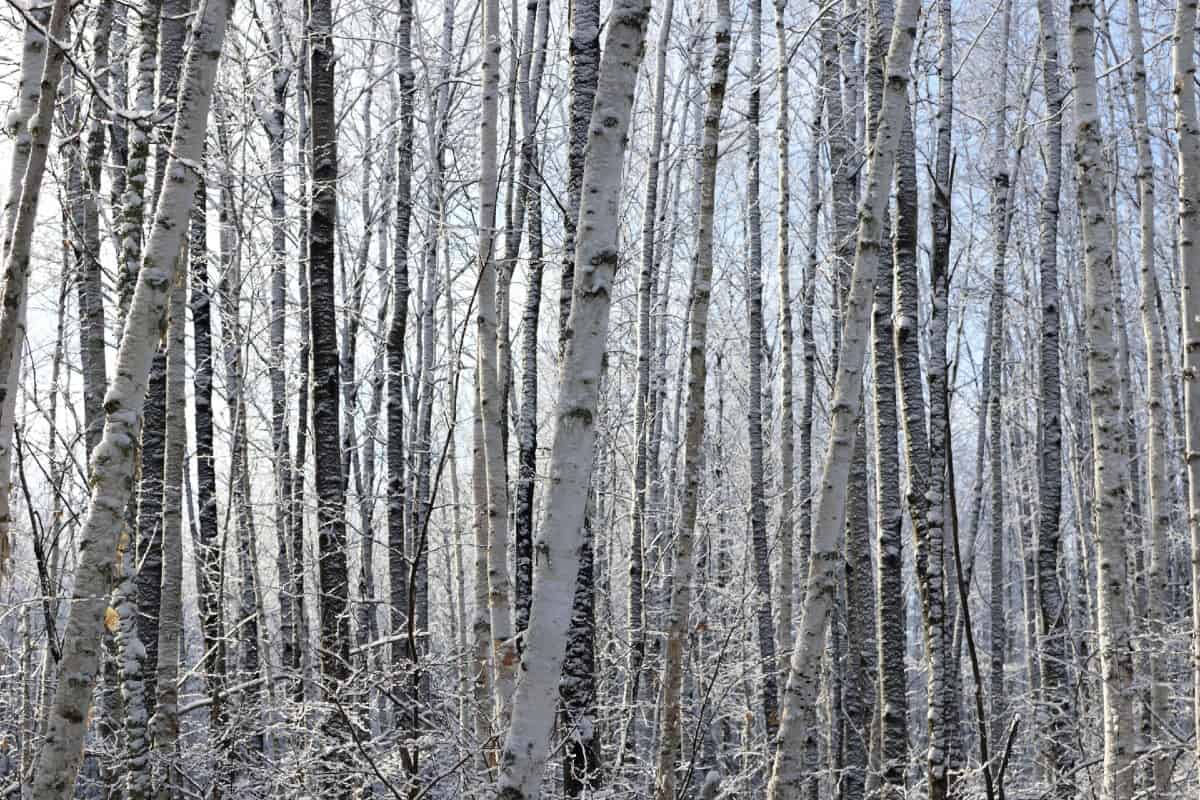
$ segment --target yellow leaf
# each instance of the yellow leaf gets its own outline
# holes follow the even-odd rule
[[[104,622],[105,626],[109,632],[115,634],[119,627],[119,616],[117,612],[113,607],[110,606],[105,609]]]

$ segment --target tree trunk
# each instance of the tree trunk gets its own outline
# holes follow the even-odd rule
[[[859,226],[852,279],[832,403],[833,417],[817,512],[800,638],[793,654],[780,733],[768,795],[773,800],[799,797],[802,784],[800,758],[805,708],[814,704],[819,676],[819,658],[824,648],[827,626],[836,600],[837,572],[834,566],[844,530],[846,507],[845,489],[853,446],[854,430],[861,407],[863,359],[867,343],[868,303],[872,294],[880,257],[882,219],[894,165],[909,77],[909,66],[920,0],[900,0],[886,67],[886,83],[868,169],[867,190],[859,212]]]
[[[261,677],[259,591],[256,528],[250,494],[249,459],[249,441],[243,359],[244,338],[240,309],[242,247],[240,233],[242,226],[234,201],[234,179],[229,167],[234,158],[227,132],[223,126],[217,131],[222,160],[219,197],[219,247],[220,275],[217,288],[218,309],[221,322],[221,345],[225,378],[230,460],[229,487],[230,501],[236,516],[237,560],[240,582],[235,629],[238,633],[234,662],[239,672],[238,683],[255,682]],[[261,725],[261,684],[254,683],[236,699],[245,712],[240,716],[250,723],[249,739],[254,750],[262,750],[263,739]],[[225,117],[218,98],[217,119]]]
[[[522,381],[518,428],[518,480],[514,518],[516,530],[516,628],[519,635],[527,628],[532,581],[533,502],[536,476],[537,426],[537,346],[544,263],[543,225],[541,199],[542,184],[540,154],[536,136],[541,83],[549,28],[549,9],[545,0],[537,0],[527,4],[527,13],[537,22],[527,21],[529,27],[536,27],[536,42],[524,56],[521,100],[524,137],[522,148],[523,174],[526,188],[523,200],[528,228],[528,277],[522,321]]]
[[[410,293],[408,266],[412,203],[411,189],[412,183],[414,125],[414,75],[412,61],[413,3],[405,0],[399,4],[399,21],[396,51],[400,104],[400,129],[397,152],[395,234],[391,281],[391,314],[387,337],[387,443],[386,448],[387,488],[388,569],[390,592],[390,634],[396,638],[407,628],[411,611],[408,594],[410,564],[407,551],[404,506],[405,475],[404,410],[403,385],[408,308]],[[410,687],[413,655],[405,642],[397,641],[392,645],[392,661],[399,673],[395,682],[399,689],[397,696],[401,701],[395,711],[397,726],[412,735],[418,715]],[[407,772],[412,776],[416,771],[415,757],[406,747],[400,752]]]
[[[98,198],[100,193],[105,152],[105,127],[118,115],[107,115],[97,108],[92,115],[88,130],[84,175],[86,190],[81,198],[84,220],[82,261],[77,279],[80,325],[80,368],[82,372],[85,439],[88,454],[98,444],[103,424],[103,396],[107,383],[105,347],[105,318],[103,300],[103,276],[100,258],[101,236]],[[93,65],[100,91],[106,91],[109,85],[110,41],[113,25],[113,8],[108,4],[102,4],[97,10],[93,39]]]
[[[180,272],[174,279],[169,302],[166,435],[163,486],[162,552],[164,560],[158,634],[157,701],[149,726],[161,767],[155,770],[156,794],[163,799],[179,796],[176,746],[180,734],[177,685],[180,669],[180,649],[183,633],[182,575],[183,570],[182,531],[183,493],[183,474],[186,445],[185,342],[185,290],[184,273]]]
[[[127,320],[117,361],[118,368],[105,400],[106,419],[103,437],[94,454],[91,500],[81,536],[79,564],[64,639],[60,675],[71,679],[59,680],[34,783],[34,800],[70,797],[82,755],[82,743],[90,700],[99,667],[99,637],[112,575],[118,537],[130,491],[136,457],[136,440],[144,403],[146,382],[182,243],[197,181],[210,98],[231,4],[222,0],[208,0],[196,21],[194,45],[185,61],[179,108],[171,141],[166,185],[161,197]]]
[[[271,241],[269,347],[268,369],[271,389],[271,424],[273,467],[275,482],[275,527],[277,542],[277,568],[279,576],[280,633],[283,665],[289,669],[297,662],[296,619],[293,570],[298,554],[293,554],[292,532],[295,522],[289,495],[293,479],[289,428],[286,372],[287,260],[288,238],[285,150],[287,118],[285,111],[291,71],[284,66],[283,18],[280,7],[273,6],[269,46],[272,60],[271,81],[271,105],[261,113],[260,120],[269,142]]]
[[[1088,347],[1087,366],[1094,452],[1095,522],[1098,569],[1098,630],[1103,681],[1104,747],[1104,791],[1111,800],[1127,800],[1133,796],[1134,760],[1131,648],[1126,596],[1125,509],[1128,494],[1124,479],[1127,455],[1119,386],[1120,376],[1113,330],[1114,286],[1112,239],[1113,212],[1110,207],[1102,155],[1103,141],[1097,107],[1095,13],[1093,0],[1072,0],[1070,18],[1072,65],[1074,79],[1077,180],[1085,259],[1084,313]]]
[[[896,172],[896,213],[893,240],[894,284],[897,307],[894,327],[897,385],[906,451],[908,490],[905,500],[916,538],[925,540],[927,554],[935,543],[929,541],[930,522],[928,500],[931,460],[920,358],[919,287],[917,260],[918,232],[918,197],[914,134],[910,107],[906,111]],[[906,596],[903,585],[903,541],[902,518],[898,515],[887,525],[880,524],[878,538],[878,613],[880,696],[880,757],[884,800],[898,800],[904,793],[904,771],[908,750],[907,717],[908,708],[905,657],[907,649]],[[886,502],[900,504],[898,474],[893,495]],[[885,509],[881,477],[877,477],[880,486],[879,503]],[[877,476],[883,476],[883,464],[876,464]],[[895,428],[886,443],[895,445]],[[877,365],[876,384],[878,388],[880,372]]]
[[[197,509],[197,545],[195,557],[199,588],[198,602],[205,657],[202,665],[211,699],[209,710],[210,726],[224,726],[225,718],[222,698],[226,664],[223,613],[223,546],[219,539],[212,404],[213,384],[213,363],[211,320],[211,294],[208,272],[206,201],[205,189],[202,180],[198,184],[190,221],[189,254],[190,280],[190,305],[192,314],[194,371],[193,379]]]
[[[1062,116],[1063,91],[1060,85],[1058,35],[1054,12],[1049,0],[1039,0],[1038,7],[1041,43],[1043,84],[1049,122],[1045,152],[1046,170],[1039,210],[1039,268],[1042,312],[1039,351],[1039,377],[1041,398],[1038,421],[1038,518],[1037,583],[1042,697],[1045,717],[1037,722],[1044,735],[1043,764],[1056,800],[1067,800],[1074,796],[1072,728],[1070,717],[1072,699],[1067,668],[1068,646],[1067,611],[1058,572],[1061,544],[1060,519],[1062,500],[1062,448],[1059,297],[1057,264],[1059,200],[1061,190]]]
[[[527,800],[538,795],[553,717],[551,698],[561,672],[569,622],[567,598],[574,592],[579,569],[579,542],[595,444],[595,424],[601,367],[608,330],[611,285],[617,261],[617,206],[633,92],[640,65],[649,6],[641,0],[619,0],[609,19],[587,147],[579,217],[590,234],[577,242],[573,297],[561,375],[561,388],[548,474],[551,488],[545,499],[543,529],[535,545],[534,593],[520,684],[512,701],[513,715],[501,762],[497,797],[506,800]]]
[[[564,790],[569,797],[581,797],[585,790],[598,788],[602,781],[600,735],[597,729],[596,688],[596,585],[596,557],[593,526],[590,522],[595,508],[585,508],[585,519],[580,534],[580,569],[575,585],[562,679],[559,689],[563,712],[563,725],[571,732],[563,762]],[[600,0],[572,0],[570,20],[570,126],[568,147],[567,211],[564,217],[564,260],[562,264],[559,317],[559,360],[565,355],[574,271],[575,240],[582,194],[584,157],[599,73],[600,51],[599,29],[600,17]]]
[[[645,740],[639,733],[641,714],[639,695],[643,692],[642,677],[647,642],[646,587],[645,569],[648,516],[649,411],[650,367],[654,345],[651,328],[651,308],[656,280],[656,233],[657,208],[660,198],[659,183],[662,160],[667,57],[673,20],[674,0],[666,0],[657,35],[651,140],[643,205],[640,251],[640,268],[637,287],[637,371],[634,405],[635,462],[633,480],[633,504],[629,551],[627,622],[630,645],[623,704],[628,717],[623,729],[617,759],[619,765],[623,764],[630,750],[639,751]]]
[[[496,253],[498,176],[497,153],[498,102],[502,40],[498,0],[485,0],[481,44],[483,52],[481,71],[482,89],[480,129],[479,230],[476,330],[478,346],[477,390],[483,420],[481,444],[486,472],[487,521],[489,534],[487,551],[490,624],[495,675],[496,704],[502,719],[508,717],[519,658],[514,637],[511,609],[511,583],[508,570],[508,518],[506,450],[502,426],[503,414],[499,362]]]
[[[947,613],[956,594],[950,587],[959,579],[953,563],[959,535],[956,522],[947,528],[946,508],[954,512],[953,487],[948,473],[950,448],[947,355],[951,235],[953,79],[954,81],[952,0],[938,0],[940,36],[938,71],[939,93],[936,120],[936,146],[931,207],[931,241],[930,276],[932,306],[929,357],[927,369],[930,401],[929,418],[929,465],[925,512],[927,524],[923,562],[925,577],[921,591],[926,642],[926,656],[930,670],[927,717],[929,744],[927,754],[927,778],[930,788],[930,800],[942,800],[952,793],[962,752],[959,740],[960,681],[953,615]],[[922,567],[920,542],[918,538],[918,572]]]
[[[1173,59],[1176,108],[1176,129],[1179,145],[1179,240],[1182,293],[1185,431],[1187,459],[1187,514],[1190,543],[1192,585],[1200,587],[1200,460],[1194,455],[1200,451],[1200,124],[1196,109],[1194,48],[1197,8],[1196,0],[1180,0],[1176,14]],[[1194,637],[1192,643],[1192,666],[1194,687],[1193,708],[1195,723],[1200,727],[1200,637]],[[1192,592],[1192,621],[1194,627],[1200,628],[1200,592]]]
[[[1007,139],[1007,82],[1011,0],[1005,0],[1001,18],[1000,37],[1001,59],[997,69],[997,103],[993,125],[993,170],[990,202],[994,257],[989,322],[992,330],[990,359],[993,379],[987,402],[988,411],[990,494],[990,593],[989,600],[990,622],[990,739],[998,747],[1007,729],[1007,705],[1005,691],[1005,656],[1007,648],[1007,624],[1005,612],[1006,583],[1004,485],[1002,467],[1002,416],[1003,358],[1007,336],[1005,325],[1006,266],[1009,190],[1011,178],[1008,168]]]
[[[1159,631],[1166,622],[1171,602],[1168,586],[1170,554],[1168,540],[1171,526],[1166,443],[1166,411],[1163,399],[1163,370],[1165,351],[1162,332],[1155,248],[1155,202],[1154,179],[1155,165],[1148,120],[1145,55],[1138,0],[1128,0],[1128,10],[1134,97],[1140,239],[1141,316],[1146,352],[1146,380],[1149,423],[1147,433],[1147,492],[1149,504],[1148,528],[1150,551],[1148,582],[1147,631]],[[1152,742],[1161,742],[1170,713],[1168,683],[1164,680],[1166,666],[1162,655],[1155,647],[1150,656],[1151,678],[1149,728]],[[1172,765],[1169,754],[1159,753],[1152,757],[1155,794],[1169,794]]]
[[[762,307],[762,245],[760,183],[760,141],[759,132],[761,83],[762,17],[761,0],[751,0],[751,66],[748,114],[748,204],[749,248],[747,269],[748,353],[749,376],[748,395],[748,420],[750,463],[750,521],[756,595],[755,610],[763,716],[768,741],[773,740],[778,727],[778,696],[769,550],[767,535],[767,514],[764,490],[762,387],[763,312]],[[697,335],[693,317],[692,338]]]
[[[777,567],[774,598],[776,647],[779,675],[784,672],[792,646],[795,514],[795,452],[794,343],[790,251],[790,135],[789,90],[790,66],[786,20],[787,0],[774,0],[777,61],[776,72],[778,99],[776,125],[777,151],[777,269],[779,284],[780,322],[780,384],[779,461],[781,475]]]
[[[333,21],[330,0],[310,0],[309,60],[312,178],[308,248],[311,325],[312,422],[314,445],[315,487],[317,498],[318,574],[320,594],[320,644],[323,699],[331,703],[341,699],[344,685],[350,676],[350,631],[345,509],[345,485],[340,448],[340,384],[335,301],[335,238],[337,211],[338,152],[336,130]],[[325,729],[335,750],[348,745],[353,723],[342,714],[330,714]],[[350,791],[335,765],[321,776],[328,796],[349,797]],[[333,764],[349,758],[349,753],[334,753]]]
[[[30,25],[25,37],[17,110],[9,115],[6,123],[15,140],[11,159],[8,192],[5,200],[3,245],[0,254],[4,261],[3,307],[0,311],[0,579],[4,578],[10,547],[12,468],[11,452],[16,399],[25,339],[31,248],[42,182],[49,151],[57,92],[64,56],[62,48],[48,44],[41,34]],[[42,3],[33,16],[54,41],[61,41],[67,30],[69,4],[63,0],[54,0],[52,8]]]
[[[713,266],[715,191],[721,123],[731,56],[731,17],[729,0],[717,0],[717,16],[714,28],[715,45],[709,81],[700,154],[701,169],[699,210],[688,322],[688,394],[684,449],[683,495],[678,530],[674,538],[674,570],[667,630],[654,800],[672,800],[675,796],[675,771],[680,752],[681,726],[680,694],[685,646],[688,638],[693,566],[693,545],[699,499],[706,415],[707,337]],[[772,724],[773,706],[777,699],[774,686],[764,680],[761,699],[768,710],[767,725]],[[769,672],[775,668],[774,659],[761,663],[760,669]],[[751,389],[751,403],[755,401],[758,386]],[[764,635],[759,614],[759,636]],[[758,457],[761,468],[761,436]],[[774,635],[768,624],[766,634]]]

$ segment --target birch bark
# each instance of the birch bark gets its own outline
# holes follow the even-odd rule
[[[780,315],[780,383],[779,462],[781,475],[777,567],[775,583],[775,632],[779,675],[783,674],[792,646],[795,520],[795,463],[794,330],[790,241],[790,167],[789,50],[786,23],[787,0],[775,0],[776,76],[778,101],[776,123],[777,165],[777,194],[776,249]]]
[[[512,702],[513,714],[502,757],[497,797],[506,800],[529,800],[538,796],[554,713],[549,698],[560,677],[570,618],[568,598],[574,591],[579,568],[579,546],[595,442],[595,418],[604,348],[607,338],[612,282],[617,260],[617,208],[633,92],[641,62],[649,7],[643,0],[618,0],[609,17],[586,153],[579,218],[583,234],[576,243],[573,297],[561,374],[561,387],[551,454],[542,530],[535,544],[534,591],[521,678]]]
[[[589,521],[593,510],[586,509],[580,547],[580,571],[576,581],[563,675],[559,688],[563,709],[563,723],[571,731],[563,764],[565,793],[573,797],[581,796],[585,790],[598,788],[602,780],[600,738],[597,722],[596,695],[596,638],[595,634],[596,566],[594,531]],[[573,283],[575,243],[581,199],[585,149],[597,85],[600,56],[600,0],[573,0],[570,5],[570,134],[568,149],[567,212],[564,216],[564,260],[561,272],[559,357],[564,354]]]
[[[629,716],[619,747],[618,761],[623,762],[628,748],[634,746],[640,717],[638,699],[641,692],[647,633],[645,562],[645,535],[648,524],[649,403],[650,367],[654,346],[651,328],[651,307],[657,275],[655,225],[660,198],[659,183],[662,160],[667,61],[675,0],[666,0],[659,26],[656,48],[651,140],[642,215],[640,261],[637,289],[637,371],[634,405],[635,462],[633,480],[633,512],[631,522],[627,616],[630,642],[628,671],[623,702]]]
[[[803,736],[803,710],[814,703],[819,676],[819,657],[824,648],[827,627],[837,592],[836,554],[840,549],[846,510],[846,486],[856,423],[863,401],[861,380],[868,328],[868,308],[880,259],[881,224],[894,165],[909,77],[909,67],[920,4],[919,0],[900,0],[887,61],[884,93],[868,164],[867,188],[860,211],[853,275],[832,403],[833,417],[823,476],[817,503],[816,523],[800,636],[793,654],[777,750],[768,791],[769,800],[782,800],[800,797],[801,785],[800,753]]]
[[[269,349],[272,451],[275,482],[275,528],[278,545],[276,562],[279,575],[280,634],[283,664],[288,668],[297,661],[296,644],[296,619],[292,569],[295,559],[291,532],[295,522],[289,496],[293,477],[288,414],[287,383],[285,371],[286,349],[287,258],[288,238],[285,150],[287,118],[285,111],[291,71],[284,66],[282,8],[273,4],[269,45],[272,62],[270,105],[261,111],[260,120],[269,142],[271,241]]]
[[[762,0],[750,0],[751,73],[747,120],[748,132],[747,167],[749,248],[746,299],[749,329],[748,346],[749,383],[748,388],[748,427],[750,458],[750,522],[756,596],[755,609],[763,717],[768,740],[773,740],[778,727],[778,697],[769,551],[764,483],[762,384],[763,319],[762,296],[762,223],[760,187],[760,117],[762,69]],[[707,320],[698,332],[696,324],[699,320],[694,317],[690,328],[694,341],[698,333],[702,344],[706,335]],[[700,421],[700,443],[703,439],[703,421]],[[692,312],[698,311],[694,300]],[[703,405],[698,412],[703,417]]]
[[[1170,514],[1166,441],[1166,410],[1163,397],[1163,369],[1165,354],[1162,330],[1155,248],[1155,158],[1149,128],[1145,54],[1139,0],[1128,0],[1128,28],[1133,76],[1140,240],[1141,316],[1146,352],[1146,380],[1149,423],[1147,433],[1147,484],[1150,557],[1148,575],[1148,630],[1160,630],[1172,602],[1168,591]],[[1148,716],[1152,741],[1161,741],[1165,723],[1169,716],[1169,694],[1162,654],[1155,649],[1150,654],[1151,686],[1151,708]],[[1154,791],[1161,795],[1170,792],[1171,766],[1168,754],[1160,753],[1153,757]]]
[[[1000,37],[1001,57],[997,72],[997,102],[993,122],[993,170],[990,202],[994,257],[989,320],[992,329],[990,358],[993,379],[987,404],[991,518],[990,522],[989,599],[990,623],[990,738],[998,747],[1007,729],[1007,718],[1004,671],[1007,646],[1005,537],[1004,483],[1002,449],[1003,424],[1002,415],[1003,359],[1007,337],[1005,321],[1006,265],[1009,214],[1008,205],[1011,177],[1008,167],[1007,138],[1007,75],[1012,6],[1011,0],[1005,0],[1001,18]]]
[[[80,366],[83,379],[83,396],[85,435],[88,454],[98,444],[103,424],[103,396],[107,383],[105,344],[105,324],[102,269],[100,260],[101,236],[98,198],[101,188],[106,139],[106,125],[112,123],[114,115],[95,103],[88,128],[84,175],[87,189],[81,199],[84,221],[81,273],[77,278],[77,300],[80,316]],[[97,8],[93,38],[93,64],[99,89],[106,92],[110,84],[110,42],[113,26],[113,8],[108,4],[102,4]]]
[[[712,286],[715,190],[721,123],[731,56],[731,16],[729,0],[717,0],[717,14],[714,26],[714,51],[709,80],[700,153],[699,211],[689,307],[687,359],[689,365],[684,446],[683,492],[678,530],[674,542],[674,565],[663,675],[660,728],[654,791],[654,800],[672,800],[675,796],[675,771],[680,749],[681,723],[680,691],[683,673],[684,649],[688,638],[693,566],[693,546],[699,498],[706,414],[707,343],[708,321]],[[764,704],[777,702],[774,686],[764,681],[761,696]],[[774,670],[773,660],[760,664],[761,669]],[[758,453],[761,467],[761,437]]]
[[[541,196],[542,184],[540,154],[537,138],[541,79],[549,30],[549,12],[547,0],[531,0],[527,5],[527,52],[523,54],[521,71],[522,161],[524,194],[521,199],[528,226],[528,275],[522,320],[523,336],[521,348],[521,398],[518,422],[518,478],[514,510],[516,582],[516,628],[519,635],[527,628],[532,579],[533,505],[536,473],[537,429],[537,343],[544,264]]]
[[[508,716],[519,658],[515,643],[511,611],[511,582],[508,569],[508,515],[506,450],[501,421],[505,411],[502,405],[498,337],[500,311],[497,307],[497,278],[496,255],[498,176],[497,152],[498,102],[502,40],[498,0],[484,0],[482,29],[480,147],[478,271],[476,333],[479,364],[476,389],[483,418],[481,433],[485,467],[488,532],[488,590],[496,701],[502,719]]]
[[[1048,117],[1045,174],[1039,211],[1039,268],[1042,310],[1039,355],[1040,401],[1038,423],[1038,538],[1037,551],[1038,633],[1041,651],[1040,666],[1045,718],[1044,727],[1043,769],[1051,781],[1054,797],[1064,800],[1074,796],[1072,770],[1074,762],[1070,732],[1071,691],[1069,687],[1067,610],[1058,573],[1061,543],[1060,518],[1062,499],[1062,447],[1059,289],[1057,249],[1061,176],[1063,91],[1061,87],[1057,23],[1050,0],[1038,0],[1043,82]]]
[[[172,135],[166,185],[162,194],[122,338],[115,377],[106,395],[104,435],[93,456],[93,482],[88,513],[80,541],[80,554],[59,669],[60,675],[34,782],[34,800],[70,797],[82,755],[82,743],[91,696],[98,675],[100,636],[118,537],[130,491],[146,384],[156,339],[155,332],[161,330],[169,291],[187,228],[186,222],[195,190],[212,88],[232,4],[223,0],[208,0],[195,23],[194,45],[185,60],[179,107]]]
[[[1125,508],[1128,490],[1123,479],[1127,455],[1120,395],[1120,379],[1112,317],[1115,300],[1111,233],[1113,222],[1102,155],[1103,143],[1097,106],[1095,11],[1093,0],[1072,0],[1070,11],[1071,68],[1074,80],[1077,181],[1085,260],[1084,325],[1088,343],[1087,368],[1092,415],[1095,502],[1093,511],[1097,541],[1099,646],[1103,674],[1104,788],[1109,800],[1126,800],[1133,796],[1134,732],[1133,728],[1131,647],[1126,595]]]
[[[158,635],[157,700],[149,726],[160,765],[154,776],[157,796],[162,800],[178,796],[180,790],[176,748],[180,730],[177,686],[180,668],[180,649],[183,633],[183,555],[182,546],[183,474],[186,445],[185,332],[185,290],[184,273],[180,272],[173,280],[168,311],[167,417],[163,485],[162,549],[164,561]]]
[[[404,411],[403,385],[408,308],[410,293],[408,266],[412,203],[411,197],[414,123],[414,75],[412,61],[413,2],[404,0],[399,5],[399,20],[396,50],[396,65],[400,99],[400,132],[397,151],[395,233],[391,281],[391,314],[387,337],[387,443],[386,447],[387,491],[388,567],[390,591],[390,629],[393,636],[398,636],[407,626],[410,613],[408,593],[409,561],[407,552],[404,507],[405,472]],[[397,642],[392,649],[392,663],[403,669],[409,669],[406,644]],[[402,728],[409,727],[415,709],[400,707],[395,710]],[[400,695],[407,703],[411,702],[404,690]]]
[[[928,497],[930,458],[920,354],[918,309],[920,303],[917,267],[918,223],[918,195],[914,136],[910,107],[905,116],[896,173],[896,211],[893,245],[896,308],[894,328],[897,385],[906,451],[908,488],[906,502],[916,537],[929,543],[929,518]],[[903,541],[902,520],[898,515],[891,526],[879,525],[878,607],[880,696],[880,748],[883,798],[890,800],[904,796],[904,767],[907,757],[907,682],[905,673],[906,629],[905,596],[903,586]],[[899,488],[897,476],[896,494],[891,499],[899,510]]]
[[[6,121],[10,135],[15,136],[8,189],[4,210],[4,237],[0,257],[4,259],[3,305],[0,311],[0,580],[4,577],[10,545],[12,472],[11,452],[16,400],[25,335],[32,238],[53,125],[54,109],[64,56],[62,47],[46,43],[45,37],[30,26],[26,33],[17,108]],[[56,0],[49,8],[42,4],[33,17],[55,42],[61,41],[67,30],[70,5],[63,0]]]
[[[1185,419],[1185,443],[1187,478],[1187,515],[1191,549],[1191,570],[1193,585],[1200,585],[1200,122],[1197,118],[1195,84],[1195,30],[1197,22],[1197,3],[1193,0],[1181,0],[1176,11],[1173,54],[1175,107],[1179,154],[1179,249],[1182,292],[1183,392]],[[1193,710],[1195,721],[1200,725],[1200,637],[1192,637],[1192,665],[1194,684]],[[1200,628],[1200,593],[1193,593],[1192,616],[1193,626]]]

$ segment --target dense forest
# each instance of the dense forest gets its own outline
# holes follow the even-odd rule
[[[1200,793],[1200,113],[1197,98],[1197,0],[6,0],[0,8],[0,173],[5,173],[0,316],[0,800],[259,798],[786,800],[1166,800]]]

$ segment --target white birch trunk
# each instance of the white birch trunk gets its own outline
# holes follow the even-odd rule
[[[1070,18],[1071,69],[1074,75],[1077,180],[1085,259],[1084,324],[1088,344],[1087,367],[1092,414],[1091,425],[1094,447],[1094,514],[1097,556],[1098,636],[1103,679],[1104,785],[1108,800],[1128,800],[1134,795],[1134,739],[1132,697],[1132,656],[1126,594],[1125,509],[1127,501],[1125,427],[1119,391],[1120,378],[1113,318],[1115,301],[1112,242],[1113,213],[1107,191],[1107,174],[1103,164],[1103,135],[1097,108],[1095,9],[1093,0],[1072,0]]]
[[[503,414],[499,364],[496,249],[498,177],[497,150],[498,102],[502,37],[500,30],[499,0],[485,0],[483,13],[481,78],[482,87],[480,127],[479,230],[476,330],[479,365],[476,374],[482,425],[482,445],[485,466],[488,532],[488,589],[496,703],[502,719],[508,715],[519,659],[515,641],[511,611],[511,582],[508,569],[508,519],[506,450],[502,426]]]
[[[4,262],[3,302],[0,311],[0,580],[4,577],[10,546],[12,472],[11,451],[15,419],[15,401],[18,388],[25,335],[32,238],[36,221],[41,185],[48,157],[57,91],[64,57],[62,48],[48,42],[30,25],[25,42],[17,108],[6,121],[9,132],[15,139],[10,166],[10,180],[5,204],[3,248],[0,252]],[[67,29],[69,5],[65,0],[55,0],[47,22],[45,9],[32,15],[56,42],[62,39]]]
[[[1041,679],[1045,720],[1039,720],[1045,738],[1043,766],[1057,800],[1067,800],[1074,796],[1072,726],[1070,716],[1072,698],[1067,669],[1068,637],[1066,606],[1058,572],[1061,544],[1060,522],[1062,498],[1062,447],[1059,289],[1057,256],[1062,144],[1062,98],[1057,27],[1051,0],[1038,0],[1044,90],[1048,115],[1045,177],[1040,204],[1039,259],[1042,316],[1039,361],[1041,396],[1038,413],[1038,527],[1037,578]]]
[[[660,727],[654,793],[655,800],[672,800],[675,796],[675,771],[681,743],[681,715],[680,696],[691,599],[694,536],[700,492],[706,412],[707,342],[708,320],[712,286],[715,190],[721,122],[731,55],[731,17],[729,0],[717,0],[717,15],[714,27],[715,47],[709,81],[700,154],[701,170],[699,213],[689,309],[687,359],[689,366],[687,411],[685,427],[683,491],[679,525],[674,541],[674,565],[660,705]],[[763,700],[776,701],[774,686],[763,685]],[[763,663],[762,668],[773,671],[774,663]]]
[[[1182,290],[1182,343],[1184,364],[1183,383],[1187,485],[1187,516],[1191,550],[1191,573],[1193,586],[1200,586],[1200,121],[1197,117],[1195,83],[1195,50],[1197,15],[1197,0],[1180,0],[1176,15],[1173,56],[1176,129],[1179,145],[1179,250]],[[1200,725],[1200,636],[1192,636],[1192,667],[1194,687],[1193,708],[1195,724]],[[1200,631],[1200,592],[1194,591],[1192,597],[1192,625]],[[1200,757],[1200,741],[1196,753]]]
[[[512,718],[502,757],[497,797],[506,800],[533,800],[539,792],[555,710],[553,698],[561,670],[579,563],[579,545],[595,446],[598,391],[608,327],[613,276],[617,263],[617,214],[623,163],[634,88],[641,62],[649,7],[643,0],[618,0],[609,17],[584,167],[571,311],[561,374],[561,387],[550,459],[542,529],[534,546],[534,593],[520,681],[512,702]]]
[[[1147,632],[1159,631],[1166,620],[1172,603],[1168,590],[1170,514],[1170,498],[1167,485],[1166,412],[1163,396],[1163,372],[1165,349],[1163,341],[1155,249],[1155,159],[1149,131],[1145,57],[1139,0],[1128,0],[1128,28],[1133,76],[1140,237],[1141,319],[1145,343],[1147,400],[1149,421],[1146,446],[1147,462],[1148,529],[1150,550],[1148,575]],[[1148,718],[1152,742],[1161,742],[1169,716],[1169,686],[1165,679],[1164,655],[1155,648],[1150,654],[1151,706]],[[1157,753],[1152,758],[1154,790],[1160,796],[1170,792],[1171,760],[1167,753]]]
[[[82,744],[92,693],[100,669],[100,635],[111,582],[118,538],[130,492],[135,465],[137,432],[140,425],[148,375],[187,228],[188,215],[194,194],[213,84],[232,4],[223,0],[208,0],[195,23],[194,45],[185,61],[179,107],[172,136],[165,188],[159,199],[155,221],[121,341],[115,376],[106,396],[104,434],[93,456],[91,500],[80,541],[80,555],[59,670],[59,679],[34,782],[34,800],[70,798],[82,755]]]
[[[920,4],[919,0],[900,0],[887,61],[884,95],[868,163],[867,190],[859,210],[858,236],[838,368],[835,378],[830,438],[817,503],[816,520],[801,627],[791,663],[777,748],[768,793],[769,800],[789,800],[800,797],[804,710],[815,702],[819,680],[818,667],[837,593],[837,558],[844,530],[847,498],[845,490],[853,447],[855,425],[861,409],[863,361],[869,332],[869,308],[879,264],[883,218],[900,134],[909,77],[909,67]]]
[[[776,646],[779,674],[784,673],[792,646],[794,562],[794,511],[797,498],[795,493],[794,344],[790,251],[790,140],[789,85],[790,71],[786,17],[787,0],[774,0],[778,98],[776,127],[777,149],[777,264],[780,311],[780,411],[779,438],[781,482],[777,561],[774,602]]]

